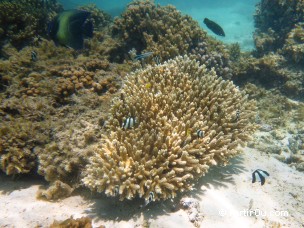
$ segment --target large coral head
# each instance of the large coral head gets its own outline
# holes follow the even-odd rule
[[[255,106],[253,101],[249,101],[246,95],[242,92],[230,81],[224,80],[216,75],[215,71],[206,69],[204,65],[200,66],[198,62],[180,56],[161,65],[151,66],[128,75],[122,90],[122,96],[113,103],[109,125],[110,132],[92,157],[84,172],[83,183],[88,187],[111,196],[119,195],[120,199],[131,199],[137,196],[142,197],[148,200],[152,192],[153,200],[165,199],[173,197],[179,192],[191,189],[194,179],[204,175],[210,166],[219,163],[227,163],[228,159],[239,152],[239,145],[243,145],[250,137],[254,130],[254,125],[250,123],[254,115]],[[136,118],[136,123],[132,128],[122,128],[128,118]]]

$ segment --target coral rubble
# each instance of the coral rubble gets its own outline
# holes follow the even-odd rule
[[[48,200],[56,200],[70,196],[74,189],[69,186],[69,185],[57,180],[46,190],[42,190],[40,189],[37,193],[37,198],[42,199],[46,198]]]
[[[70,218],[65,220],[60,222],[61,221],[54,221],[53,224],[50,225],[50,228],[85,228],[92,228],[92,219],[88,217],[82,217],[77,219],[73,219],[72,217]],[[99,226],[99,228],[103,228],[106,226]]]
[[[109,134],[105,136],[102,144],[94,151],[89,163],[83,173],[83,183],[92,190],[105,193],[110,196],[119,195],[120,200],[131,199],[137,196],[148,200],[149,196],[154,195],[153,200],[167,199],[175,196],[178,192],[192,189],[193,179],[203,176],[211,165],[219,163],[226,164],[229,158],[239,153],[239,145],[244,145],[254,131],[255,127],[251,122],[254,115],[255,105],[253,101],[248,101],[247,96],[236,87],[232,82],[223,80],[217,76],[214,70],[208,71],[205,66],[199,66],[199,63],[185,56],[176,58],[161,65],[151,66],[130,74],[127,78],[120,98],[115,100],[111,109],[111,116],[108,124]],[[135,127],[122,127],[127,118],[135,118]]]

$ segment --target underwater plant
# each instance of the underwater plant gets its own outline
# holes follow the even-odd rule
[[[186,56],[180,56],[161,64],[138,70],[128,75],[122,89],[120,98],[114,99],[107,127],[110,133],[104,136],[103,142],[91,151],[92,155],[83,173],[82,183],[93,191],[104,192],[109,196],[119,196],[120,200],[129,199],[139,196],[147,201],[165,199],[175,197],[177,193],[191,189],[193,185],[193,180],[204,175],[211,165],[222,164],[228,164],[228,159],[241,152],[239,145],[244,145],[256,128],[251,122],[255,114],[255,102],[248,100],[246,95],[237,88],[231,81],[225,80],[217,76],[214,70],[207,70],[206,66],[202,65]]]

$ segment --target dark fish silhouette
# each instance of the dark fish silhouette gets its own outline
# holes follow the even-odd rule
[[[35,62],[38,60],[37,53],[36,51],[31,51],[31,59],[34,63]]]
[[[217,35],[221,36],[225,36],[225,33],[221,26],[214,22],[215,21],[210,20],[207,18],[205,18],[203,22],[204,22],[209,29]]]
[[[56,44],[60,44],[66,46],[76,49],[83,49],[83,37],[93,37],[93,25],[91,21],[86,21],[91,12],[79,10],[67,10],[69,11],[64,11],[57,15],[54,19],[49,25],[48,32],[50,37],[53,39]]]
[[[252,174],[252,183],[255,183],[257,181],[261,182],[261,185],[264,185],[265,181],[265,178],[269,176],[269,173],[263,170],[259,169],[255,170]]]

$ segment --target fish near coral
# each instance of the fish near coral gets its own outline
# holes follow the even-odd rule
[[[86,11],[78,10],[67,10],[69,11],[64,11],[57,15],[54,19],[49,25],[48,30],[49,36],[53,39],[55,43],[76,49],[83,49],[83,43],[84,37],[93,37],[93,26],[92,22],[87,20],[91,13]]]
[[[210,20],[207,18],[205,18],[204,21],[203,21],[210,30],[217,35],[222,36],[226,37],[225,36],[225,33],[221,26],[214,22],[215,21]]]
[[[248,100],[247,95],[234,85],[231,81],[225,80],[217,76],[214,70],[209,70],[204,66],[186,56],[180,56],[159,65],[151,65],[127,75],[121,93],[123,95],[113,100],[108,124],[109,134],[104,135],[100,145],[90,159],[82,174],[82,183],[93,191],[104,192],[109,196],[117,196],[121,200],[139,197],[145,200],[145,205],[152,201],[156,201],[175,197],[180,192],[191,190],[196,179],[204,175],[213,164],[227,164],[229,159],[240,152],[239,147],[249,140],[254,131],[255,103]],[[235,110],[241,110],[242,118],[235,122]],[[131,126],[135,117],[138,122],[131,130]]]
[[[32,51],[31,54],[31,59],[34,63],[35,62],[38,60],[37,53],[36,51]]]
[[[127,117],[129,118],[126,118],[122,125],[122,128],[126,130],[126,129],[130,129],[134,127],[136,123],[136,119],[132,117]]]

